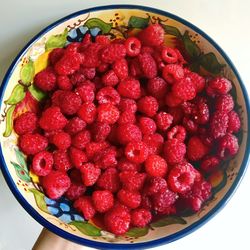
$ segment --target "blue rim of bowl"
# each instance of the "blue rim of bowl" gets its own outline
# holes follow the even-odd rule
[[[45,219],[26,201],[17,188],[9,172],[3,156],[1,144],[0,147],[0,158],[1,168],[6,181],[13,194],[26,211],[38,222],[47,229],[68,240],[91,247],[105,249],[138,249],[154,247],[158,245],[166,244],[181,238],[193,232],[207,222],[221,210],[227,203],[234,193],[243,177],[247,167],[249,159],[250,147],[250,136],[248,132],[245,154],[244,156],[241,167],[233,184],[220,202],[205,216],[200,220],[180,231],[171,235],[158,239],[146,242],[129,244],[119,244],[105,243],[84,239],[78,236],[76,236],[65,231],[54,225]],[[116,9],[132,9],[151,12],[161,15],[169,17],[189,27],[202,36],[214,46],[223,57],[231,68],[238,80],[243,93],[247,111],[247,115],[248,127],[250,121],[249,116],[250,108],[248,96],[246,89],[233,63],[226,54],[216,43],[216,42],[200,29],[187,21],[173,14],[157,9],[145,6],[129,5],[106,5],[108,6],[103,6],[86,9],[71,14],[53,23],[45,28],[30,40],[24,48],[20,52],[14,60],[8,70],[3,80],[0,90],[0,103],[2,103],[3,96],[9,79],[17,64],[22,55],[26,52],[29,47],[44,34],[52,29],[56,26],[71,18],[75,17],[79,15],[97,11]]]

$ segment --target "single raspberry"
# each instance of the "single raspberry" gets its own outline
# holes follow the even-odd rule
[[[47,68],[43,70],[36,74],[35,78],[34,79],[34,84],[40,89],[46,92],[47,91],[51,91],[55,89],[56,85],[56,76],[54,71],[53,68],[49,67],[47,67]]]
[[[35,129],[36,131],[37,125],[37,119],[38,121],[36,114],[32,112],[26,112],[17,117],[14,121],[14,128],[15,132],[19,135],[21,135],[34,132]]]
[[[78,42],[73,42],[71,43],[66,46],[65,53],[73,53],[77,52],[81,44]]]
[[[146,174],[144,173],[140,173],[133,171],[124,171],[119,174],[120,180],[122,182],[124,190],[125,189],[131,191],[138,191],[142,188],[146,178]]]
[[[198,136],[194,136],[190,138],[187,145],[187,155],[189,160],[193,161],[197,161],[201,159],[207,154],[208,154],[209,150],[209,149]]]
[[[71,136],[76,134],[81,131],[86,127],[86,125],[85,121],[84,121],[78,117],[73,117],[73,118],[69,120],[67,124],[64,128],[65,132],[71,135]]]
[[[91,128],[91,132],[93,140],[97,142],[100,142],[105,141],[111,130],[111,128],[109,124],[99,122],[95,122],[92,126]]]
[[[135,113],[137,110],[137,105],[135,101],[135,100],[127,98],[121,98],[119,105],[119,107],[120,111],[125,112],[123,111],[128,111],[132,113]]]
[[[200,167],[205,173],[210,173],[217,169],[219,165],[220,161],[219,161],[218,157],[214,156],[206,156],[202,161]]]
[[[92,159],[96,154],[100,154],[105,148],[109,147],[109,144],[108,143],[104,141],[105,142],[91,142],[86,145],[86,151],[87,157],[88,159]]]
[[[168,129],[171,125],[173,121],[173,116],[165,112],[162,111],[157,114],[156,114],[155,118],[157,127],[159,130],[163,130],[164,131]]]
[[[43,112],[39,121],[39,124],[41,128],[47,131],[55,130],[59,130],[64,128],[67,123],[67,120],[61,112],[59,107],[50,107],[43,111]]]
[[[125,148],[125,155],[127,158],[129,160],[133,162],[138,164],[142,163],[147,159],[148,155],[148,150],[147,145],[143,142],[131,142],[127,144]]]
[[[177,125],[173,127],[172,126],[171,130],[168,131],[167,136],[168,139],[176,139],[182,142],[184,142],[184,141],[186,137],[186,131],[184,127],[180,125]]]
[[[87,45],[82,54],[83,54],[85,59],[82,63],[82,66],[85,67],[95,68],[99,66],[101,62],[100,59],[100,54],[103,47],[103,45],[96,43],[89,43],[91,44]]]
[[[95,91],[95,85],[91,82],[88,82],[84,83],[84,84],[80,86],[75,89],[76,95],[77,93],[80,97],[83,103],[84,102],[93,102],[95,98],[95,94],[94,89]]]
[[[144,209],[150,210],[151,211],[153,206],[152,203],[151,198],[148,196],[144,194],[142,194],[141,203],[140,207]]]
[[[119,44],[113,43],[111,44],[110,44],[103,49],[101,53],[101,60],[106,63],[112,63],[116,61],[117,60],[124,58],[126,55],[126,49],[124,45],[123,44]]]
[[[99,66],[97,67],[97,71],[100,73],[104,73],[108,71],[110,66],[110,64],[101,62]],[[113,74],[112,72],[111,77]]]
[[[138,35],[138,36],[141,41],[143,45],[150,46],[157,46],[161,45],[164,41],[164,34],[165,34],[164,30],[161,26],[160,24],[153,24],[151,25],[150,25],[146,28],[141,31]]]
[[[223,112],[228,113],[233,110],[234,106],[234,102],[233,97],[229,94],[225,94],[227,95],[222,95],[217,97],[216,99],[215,106],[216,111],[220,111]]]
[[[225,112],[217,111],[212,115],[210,122],[210,129],[212,137],[215,139],[222,137],[225,135],[228,127],[229,118],[227,114]]]
[[[59,106],[60,102],[60,97],[63,92],[64,94],[64,91],[62,90],[57,90],[52,94],[51,99],[51,103],[52,105],[50,106]]]
[[[179,141],[180,140],[174,139],[170,139],[165,142],[164,149],[164,153],[166,161],[170,164],[174,164],[182,162],[184,158],[186,151],[186,147],[184,143]]]
[[[153,55],[154,53],[155,52],[156,52],[154,48],[150,46],[142,46],[141,51],[143,53],[149,53]]]
[[[162,78],[157,76],[157,77],[150,79],[149,80],[147,84],[147,90],[149,93],[149,94],[158,99],[162,98],[166,95],[167,91],[167,85],[166,81]]]
[[[89,163],[84,163],[80,169],[80,170],[82,174],[82,180],[84,185],[87,186],[93,186],[95,184],[99,177],[101,173],[101,170],[94,165],[95,164]]]
[[[96,69],[93,67],[82,67],[81,69],[80,67],[80,71],[85,77],[85,78],[90,80],[94,79],[94,78],[96,74]]]
[[[113,207],[114,203],[114,199],[113,195],[110,191],[106,190],[102,190],[104,191],[94,191],[92,195],[92,200],[96,211],[102,213],[106,212]]]
[[[157,76],[157,67],[156,63],[154,59],[151,55],[152,54],[147,53],[143,53],[138,56],[139,64],[141,68],[141,70],[143,74],[146,78],[151,79]]]
[[[183,111],[181,107],[168,107],[168,113],[172,115],[173,117],[173,123],[171,124],[175,125],[179,124],[183,118]]]
[[[119,125],[124,124],[130,123],[132,124],[136,122],[136,118],[135,113],[133,113],[129,111],[123,111],[125,112],[121,112],[120,115],[120,116],[117,122]]]
[[[136,77],[137,78],[142,77],[142,72],[140,67],[138,58],[137,57],[135,58],[130,61],[129,68],[129,72],[132,77]]]
[[[158,104],[157,99],[151,96],[144,96],[146,97],[142,97],[137,103],[138,111],[142,112],[144,114],[150,117],[153,117],[156,113],[158,110]]]
[[[108,168],[101,174],[97,181],[97,186],[102,189],[111,191],[112,193],[116,193],[120,188],[120,182],[118,172],[115,168]]]
[[[88,161],[86,154],[86,153],[81,150],[74,147],[70,147],[69,152],[69,154],[70,160],[73,166],[80,169],[82,165]]]
[[[65,51],[63,48],[57,48],[53,49],[49,55],[49,60],[52,65],[55,65],[57,61],[59,61],[62,57],[64,55]]]
[[[184,76],[184,72],[183,67],[177,64],[169,64],[165,66],[162,71],[162,76],[165,80],[167,83],[172,84],[176,82],[177,81],[181,80]]]
[[[34,173],[39,176],[45,176],[49,174],[51,172],[53,164],[53,158],[52,154],[46,151],[42,151],[38,153],[34,156],[34,157],[32,161],[32,166],[31,168],[33,173]]]
[[[207,87],[206,90],[207,94],[212,97],[219,95],[223,95],[228,93],[231,89],[232,87],[232,83],[227,79],[223,77],[215,77],[208,81]]]
[[[62,150],[57,150],[53,152],[54,166],[55,169],[60,171],[65,172],[69,170],[72,166],[69,156],[67,152],[68,151]]]
[[[95,42],[100,44],[104,44],[105,45],[110,44],[110,40],[109,37],[108,37],[105,35],[99,35],[95,37]]]
[[[52,199],[57,199],[59,198],[67,191],[71,184],[70,178],[68,177],[66,173],[60,171],[56,171],[52,170],[49,174],[43,177],[42,178],[41,183],[48,197]]]
[[[82,150],[83,149],[87,146],[85,145],[88,144],[91,140],[91,135],[89,131],[87,130],[83,130],[81,131],[75,135],[73,136],[72,141],[72,145],[77,148]]]
[[[75,201],[73,205],[75,209],[82,213],[85,219],[88,220],[94,217],[95,213],[96,213],[92,200],[90,196],[81,196]]]
[[[62,131],[57,133],[56,133],[52,136],[51,141],[58,149],[60,149],[64,150],[70,147],[71,143],[71,138],[69,134]]]
[[[241,123],[239,115],[234,111],[232,111],[228,113],[228,116],[229,118],[227,132],[232,133],[236,133],[240,130],[241,126]]]
[[[194,72],[189,72],[186,76],[191,79],[192,82],[195,87],[196,91],[196,93],[200,93],[205,87],[205,81],[204,77],[203,77],[198,74]]]
[[[125,158],[123,158],[119,160],[118,163],[117,167],[119,171],[138,171],[138,173],[141,169],[141,165],[137,164],[134,163]]]
[[[143,135],[151,135],[155,133],[156,131],[156,125],[153,119],[152,119],[148,117],[140,117],[138,123],[138,125]]]
[[[97,100],[99,104],[104,104],[109,103],[113,105],[118,105],[120,101],[120,96],[118,92],[112,87],[105,87],[101,89],[100,89],[96,96],[96,100]]]
[[[142,138],[141,129],[140,131],[139,127],[133,124],[126,123],[128,124],[123,124],[118,126],[117,131],[117,135],[119,142],[120,143],[125,145],[126,144],[133,141],[140,141]]]
[[[161,157],[158,155],[149,155],[145,162],[145,170],[148,175],[154,177],[163,177],[166,175],[168,168],[166,161]]]
[[[97,121],[109,124],[114,124],[119,118],[119,111],[116,106],[113,105],[109,103],[104,103],[106,104],[100,104],[97,109]]]
[[[117,197],[120,202],[130,208],[134,209],[140,206],[141,200],[141,196],[139,192],[124,190],[126,189],[122,189],[117,193]]]
[[[85,186],[81,184],[75,183],[72,182],[71,185],[65,194],[65,195],[69,200],[74,201],[78,199],[85,193],[86,189],[86,187]]]
[[[167,183],[165,179],[161,177],[150,177],[147,181],[145,186],[145,190],[144,190],[147,195],[152,195],[163,192],[167,189]]]
[[[96,154],[93,160],[97,166],[98,166],[102,169],[105,169],[111,167],[115,167],[117,165],[117,161],[116,159],[117,153],[116,148],[111,146],[105,149],[101,152],[98,154]]]
[[[33,134],[25,134],[20,136],[19,139],[19,146],[22,152],[26,154],[27,155],[33,155],[38,153],[44,150],[48,146],[48,142],[47,138],[37,133]]]
[[[128,64],[126,59],[122,58],[122,59],[116,61],[112,66],[113,70],[118,78],[120,79],[118,80],[123,80],[127,78],[128,76]]]
[[[80,70],[77,71],[71,75],[70,76],[70,81],[72,85],[76,86],[81,85],[84,81],[85,83],[86,79],[84,75],[85,74],[82,74],[82,73],[78,71]]]
[[[176,107],[180,105],[183,101],[183,100],[177,97],[172,93],[171,92],[169,93],[165,96],[165,102],[168,107]]]
[[[70,91],[72,88],[73,87],[69,78],[67,75],[59,75],[57,78],[57,85],[59,89],[67,91]]]
[[[199,100],[195,102],[195,105],[191,112],[192,112],[192,116],[194,121],[199,124],[207,124],[209,121],[210,115],[209,108],[207,102],[208,101],[204,98],[199,98]]]
[[[156,133],[152,135],[145,135],[143,138],[143,142],[146,143],[146,144],[148,148],[148,155],[155,154],[160,154],[162,150],[164,141],[164,139],[160,134]]]
[[[193,115],[191,114],[194,112],[196,104],[195,106],[195,103],[187,101],[186,101],[182,103],[181,106],[181,107],[183,111],[185,116]]]
[[[192,195],[197,197],[201,199],[202,201],[206,201],[211,195],[211,184],[206,181],[202,180],[200,181],[195,182],[192,188]]]
[[[239,150],[239,146],[237,137],[232,134],[228,133],[226,135],[221,138],[220,139],[218,143],[217,155],[222,159],[225,159],[230,156],[231,157],[237,154],[238,150]]]
[[[87,103],[83,103],[78,110],[77,115],[78,113],[78,115],[82,120],[88,124],[89,124],[93,123],[96,117],[96,113],[97,113],[96,109],[95,104],[90,102],[85,102]]]
[[[102,77],[102,83],[106,86],[114,86],[118,84],[119,83],[119,79],[117,75],[114,70],[110,70],[106,72]]]
[[[141,44],[140,40],[135,37],[130,37],[125,40],[125,44],[126,52],[128,56],[134,57],[139,55],[141,50]]]
[[[175,50],[176,49],[174,49],[170,47],[164,47],[161,52],[161,56],[163,60],[164,61],[169,64],[173,64],[177,62],[178,60],[178,56]]]
[[[133,79],[128,79],[122,80],[119,84],[117,88],[118,93],[123,97],[134,99],[136,99],[140,98],[141,93],[140,86],[140,82],[138,80],[131,78]]]
[[[148,210],[142,208],[140,209],[136,209],[131,212],[131,224],[136,227],[142,227],[142,228],[148,225],[150,222],[152,218],[151,212]]]
[[[182,124],[183,125],[187,132],[192,133],[197,133],[198,129],[198,124],[191,119],[187,117],[184,117]]]

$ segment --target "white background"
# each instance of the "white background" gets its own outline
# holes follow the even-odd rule
[[[60,18],[71,13],[85,8],[109,4],[122,3],[152,6],[170,12],[186,19],[200,28],[213,38],[222,47],[232,60],[238,69],[243,81],[250,91],[250,68],[249,64],[250,56],[250,34],[249,30],[250,22],[250,1],[246,0],[222,0],[218,1],[214,0],[171,0],[173,1],[161,0],[156,1],[150,0],[129,0],[125,1],[111,0],[94,0],[90,1],[76,0],[43,0],[39,1],[29,0],[0,0],[0,7],[0,81],[17,52],[37,33],[46,26]],[[159,247],[154,249],[166,249],[177,250],[190,249],[194,250],[229,249],[249,249],[250,200],[249,195],[250,186],[249,182],[250,172],[248,171],[233,198],[219,214],[197,231],[186,237],[168,245]],[[14,198],[0,172],[0,250],[27,250],[31,249],[42,227],[36,221],[30,217]]]

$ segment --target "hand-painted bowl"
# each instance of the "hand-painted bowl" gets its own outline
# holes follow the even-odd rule
[[[0,137],[1,147],[0,154],[2,171],[12,192],[27,212],[46,228],[67,239],[81,244],[104,249],[116,248],[131,249],[151,247],[176,240],[194,231],[214,216],[226,203],[237,187],[243,175],[247,165],[250,141],[248,132],[249,112],[249,103],[247,93],[237,71],[231,61],[219,46],[206,34],[190,23],[172,14],[159,10],[140,6],[114,5],[83,10],[63,18],[44,29],[29,42],[16,58],[10,67],[1,86]],[[76,41],[81,41],[86,33],[90,33],[94,37],[98,34],[108,34],[113,38],[122,38],[139,30],[154,22],[160,22],[165,30],[166,43],[170,46],[176,46],[177,43],[182,46],[192,62],[192,68],[208,75],[224,75],[234,83],[232,94],[237,104],[236,107],[240,115],[243,129],[238,133],[240,149],[236,157],[225,163],[220,170],[209,177],[213,187],[213,197],[202,209],[199,213],[183,217],[169,216],[164,217],[154,222],[148,227],[131,229],[126,235],[118,237],[101,229],[92,222],[86,220],[74,210],[68,199],[51,200],[43,193],[37,176],[30,172],[24,155],[19,151],[17,143],[18,136],[13,132],[13,120],[23,112],[29,110],[36,111],[38,102],[45,95],[32,84],[34,74],[46,67],[49,53],[53,48],[62,47],[67,44]]]

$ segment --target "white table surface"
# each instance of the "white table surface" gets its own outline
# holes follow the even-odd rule
[[[249,30],[250,20],[250,1],[246,0],[191,0],[187,1],[183,0],[160,0],[156,1],[150,0],[129,0],[125,1],[121,0],[94,0],[90,1],[76,0],[44,0],[40,1],[28,0],[0,0],[0,22],[1,26],[0,41],[0,82],[14,57],[21,48],[25,45],[27,41],[43,28],[59,18],[84,8],[117,3],[129,4],[146,5],[165,10],[177,15],[195,24],[213,38],[225,51],[236,65],[239,72],[249,91],[250,91],[250,68],[249,64],[250,56],[250,34]],[[177,250],[190,249],[194,250],[229,249],[249,249],[249,228],[250,218],[249,214],[250,202],[249,194],[250,186],[249,182],[250,174],[250,169],[246,174],[240,186],[233,197],[224,209],[215,217],[200,229],[184,238],[172,243],[167,246],[162,246],[154,249],[166,249]],[[30,217],[16,200],[8,188],[0,172],[0,250],[27,250],[31,249],[42,228],[35,220]]]

